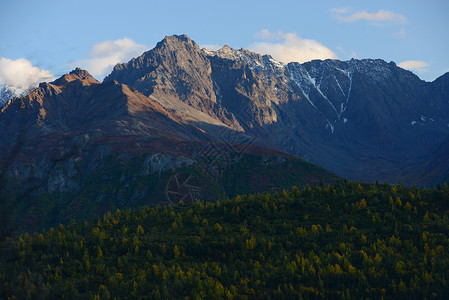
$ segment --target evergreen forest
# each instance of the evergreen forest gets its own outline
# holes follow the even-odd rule
[[[352,181],[342,181],[329,185],[308,186],[275,192],[241,195],[223,201],[205,202],[201,200],[189,207],[167,205],[114,211],[88,221],[74,221],[68,225],[60,225],[33,233],[24,233],[3,241],[0,265],[0,298],[7,299],[302,299],[449,299],[449,189],[446,185],[433,189],[421,189],[384,183],[364,184]]]

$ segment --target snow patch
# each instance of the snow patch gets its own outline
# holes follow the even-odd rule
[[[310,99],[309,96],[310,95],[306,93],[301,89],[302,92],[305,97],[308,101],[314,108],[318,109]]]
[[[327,120],[327,124],[325,126],[326,129],[330,129],[332,134],[334,133],[334,127],[329,120]]]
[[[332,76],[334,77],[336,84],[337,82],[337,85],[344,96],[346,97],[346,95],[341,86],[338,80],[335,75]]]
[[[338,119],[340,119],[340,114],[337,110],[333,104],[321,90],[320,88],[320,84],[316,84],[316,79],[311,77],[309,73],[306,71],[305,70],[308,79],[323,98],[327,100],[327,101],[331,106],[333,108],[337,115]]]
[[[243,62],[247,64],[249,68],[257,73],[263,70],[266,71],[271,71],[274,73],[279,73],[285,68],[285,64],[281,62],[275,60],[271,57],[266,55],[263,56],[245,49],[236,50],[226,45],[217,51],[213,51],[206,48],[202,49],[203,53],[208,56],[216,56],[221,58],[226,59]]]
[[[293,83],[297,84],[296,85],[300,90],[302,94],[315,109],[318,109],[310,99],[309,96],[309,92],[306,92],[304,87],[302,86],[300,78],[298,78],[296,77],[298,72],[294,69],[290,70],[290,79]],[[302,75],[301,72],[300,75]],[[310,89],[309,90],[310,92]]]
[[[17,98],[25,96],[32,92],[35,88],[25,89],[19,90],[21,89],[14,89],[14,87],[12,87],[5,85],[0,85],[0,108],[4,106],[8,101],[14,98]]]
[[[269,59],[272,64],[278,68],[284,68],[285,66],[286,65],[282,63],[278,61],[277,61],[270,57]]]

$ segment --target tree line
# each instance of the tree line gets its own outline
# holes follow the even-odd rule
[[[401,185],[377,184],[361,184],[350,180],[330,185],[310,186],[266,194],[239,195],[232,199],[214,203],[200,202],[187,209],[166,206],[148,207],[132,210],[117,210],[91,221],[77,221],[67,226],[62,225],[39,232],[25,233],[9,240],[11,250],[0,262],[0,292],[4,299],[103,299],[126,298],[250,299],[255,298],[342,299],[377,299],[381,298],[432,299],[449,298],[449,290],[446,282],[449,278],[449,188],[445,186],[434,189],[421,189]]]

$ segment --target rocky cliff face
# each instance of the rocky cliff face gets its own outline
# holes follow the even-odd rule
[[[181,116],[184,108],[184,103],[197,111],[204,113],[237,130],[241,130],[233,115],[217,103],[214,83],[211,78],[211,66],[209,61],[203,54],[198,45],[184,35],[166,37],[163,41],[159,42],[154,49],[145,53],[141,56],[126,63],[117,65],[111,74],[105,78],[104,82],[116,81],[133,86],[146,96],[151,97]],[[195,114],[193,111],[190,115]]]
[[[417,163],[428,154],[429,146],[441,142],[447,133],[447,117],[444,112],[448,110],[448,102],[434,96],[432,83],[424,82],[410,72],[400,69],[393,63],[389,63],[379,60],[352,60],[348,62],[329,61],[315,61],[303,64],[289,64],[287,67],[292,77],[292,85],[309,105],[314,108],[309,114],[288,115],[293,124],[295,119],[303,124],[304,132],[301,136],[308,136],[308,140],[323,147],[317,147],[318,153],[306,149],[304,155],[310,155],[311,159],[350,178],[371,181],[375,179],[394,181],[402,179],[388,176],[393,170]],[[317,123],[311,123],[311,120],[321,120]],[[326,149],[324,154],[322,148]]]
[[[117,65],[104,82],[115,80],[132,85],[145,94],[161,100],[169,98],[172,103],[183,102],[226,124],[230,127],[257,137],[255,142],[304,157],[346,177],[366,181],[387,180],[396,182],[406,177],[393,175],[395,170],[402,169],[425,161],[430,149],[442,142],[449,132],[447,86],[445,76],[432,83],[424,82],[412,73],[397,67],[395,63],[372,59],[345,61],[331,60],[284,64],[277,62],[270,57],[257,54],[244,49],[236,50],[226,46],[216,52],[200,48],[186,36],[168,36],[152,50],[125,64]],[[410,185],[422,175],[416,174],[407,179]]]

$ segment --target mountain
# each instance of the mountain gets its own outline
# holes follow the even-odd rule
[[[113,80],[99,82],[86,71],[78,68],[50,83],[43,83],[28,95],[8,102],[0,111],[0,127],[5,129],[0,138],[0,194],[2,201],[1,218],[5,225],[1,233],[13,226],[22,230],[53,226],[61,222],[66,223],[72,219],[91,218],[96,214],[101,215],[108,211],[146,205],[168,204],[181,205],[176,193],[171,195],[169,188],[180,189],[189,195],[190,201],[202,200],[207,201],[223,200],[238,193],[261,192],[289,188],[294,185],[329,183],[339,180],[338,176],[292,155],[273,149],[256,145],[237,143],[250,137],[202,111],[183,102],[178,103],[174,106],[163,105],[153,96],[147,97],[135,88]],[[186,190],[187,179],[194,182],[196,194],[192,196],[191,181]]]
[[[408,185],[419,181],[423,174],[403,174],[399,176],[397,171],[406,169],[413,165],[426,163],[433,147],[441,143],[449,133],[449,110],[447,74],[431,83],[422,81],[414,74],[400,68],[394,63],[371,59],[346,61],[330,60],[283,64],[276,61],[267,55],[263,56],[244,49],[236,50],[226,46],[216,52],[201,48],[186,36],[168,36],[153,49],[126,63],[117,65],[109,76],[104,79],[105,83],[114,80],[133,86],[145,95],[154,98],[166,107],[176,107],[181,102],[200,110],[236,130],[242,130],[257,139],[253,142],[269,147],[273,147],[303,157],[345,177],[365,181],[386,180],[396,182],[404,179]],[[431,180],[420,184],[431,184],[436,183]]]
[[[116,65],[103,82],[99,82],[85,70],[77,69],[50,83],[44,83],[27,95],[8,102],[0,109],[0,128],[4,129],[0,138],[0,191],[9,202],[2,211],[7,214],[11,205],[16,211],[14,223],[31,222],[30,226],[45,226],[67,221],[74,217],[89,217],[111,210],[149,204],[172,203],[169,188],[196,177],[196,187],[208,194],[200,197],[211,201],[246,193],[289,188],[293,185],[328,183],[339,181],[339,176],[370,182],[378,181],[402,182],[409,185],[436,185],[446,178],[449,167],[447,145],[449,133],[448,97],[449,73],[432,82],[424,82],[411,72],[399,68],[395,63],[372,59],[343,61],[330,60],[283,64],[268,56],[226,46],[216,51],[201,48],[186,35],[166,37],[152,49],[126,63]]]

